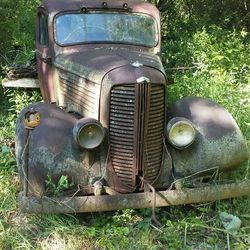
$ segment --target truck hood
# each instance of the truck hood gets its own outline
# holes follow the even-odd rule
[[[85,51],[78,52],[74,53],[68,53],[60,54],[56,56],[54,64],[57,68],[65,70],[96,83],[101,84],[103,77],[108,73],[114,69],[119,68],[125,66],[131,65],[135,67],[144,66],[150,67],[160,71],[165,76],[164,69],[159,56],[146,52],[138,50],[131,50],[127,48],[119,48],[113,47],[107,48],[101,47],[99,48],[91,48]]]

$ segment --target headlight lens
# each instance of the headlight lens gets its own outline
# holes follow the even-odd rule
[[[101,144],[103,140],[105,135],[105,131],[101,123],[94,119],[90,118],[83,118],[79,120],[78,120],[75,125],[73,129],[73,132],[74,138],[78,145],[86,149],[93,149],[97,147]]]
[[[168,122],[167,129],[167,136],[170,143],[175,147],[180,148],[184,148],[189,146],[194,142],[196,133],[195,129],[193,125],[188,119],[180,117],[176,117],[172,119]]]

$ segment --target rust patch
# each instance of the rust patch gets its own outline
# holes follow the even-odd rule
[[[175,174],[177,177],[181,177],[200,172],[204,173],[211,168],[223,171],[237,167],[249,157],[249,153],[247,147],[246,142],[238,126],[232,117],[223,107],[212,101],[204,98],[196,97],[186,97],[176,102],[169,108],[168,115],[168,120],[174,117],[184,117],[192,122],[197,132],[194,143],[189,147],[182,149],[178,149],[174,148],[169,145],[170,152],[173,159]]]
[[[72,116],[54,105],[42,103],[36,103],[24,109],[21,113],[17,121],[16,136],[16,153],[18,166],[22,182],[28,181],[28,194],[39,195],[44,194],[45,190],[45,181],[48,175],[58,177],[62,175],[66,175],[70,177],[77,186],[79,184],[85,186],[90,184],[95,177],[102,176],[104,172],[100,166],[99,158],[94,156],[94,160],[88,161],[89,153],[76,145],[73,136],[73,129],[76,119]],[[35,110],[41,114],[41,123],[31,131],[30,129],[28,148],[25,144],[27,140],[27,130],[23,122],[24,117],[31,109]],[[28,155],[27,172],[28,180],[26,180],[23,171],[23,154],[25,147],[28,151]],[[94,162],[95,168],[91,168]]]
[[[113,195],[87,196],[56,198],[40,197],[27,197],[20,193],[19,198],[19,202],[21,206],[21,211],[28,213],[76,213],[88,212],[109,211],[130,208],[138,209],[141,208],[149,208],[155,202],[155,207],[161,207],[175,205],[209,202],[219,200],[249,195],[250,191],[250,181],[248,180],[237,183],[208,186],[200,188],[196,188],[179,190],[168,190],[156,192],[155,201],[152,195],[152,192]]]

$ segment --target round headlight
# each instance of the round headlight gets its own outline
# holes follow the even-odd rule
[[[184,148],[189,146],[194,142],[196,133],[195,129],[193,125],[188,119],[180,117],[175,117],[168,122],[167,129],[167,136],[170,143],[175,147],[180,148]]]
[[[97,147],[101,144],[103,140],[105,135],[105,131],[101,123],[94,119],[90,118],[83,118],[79,120],[78,120],[75,125],[73,129],[73,132],[74,138],[78,145],[86,149],[93,149]]]

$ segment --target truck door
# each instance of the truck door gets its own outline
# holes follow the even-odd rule
[[[48,16],[46,12],[43,8],[39,8],[38,13],[37,19],[36,34],[36,48],[37,64],[37,68],[39,80],[40,87],[43,98],[46,102],[53,103],[55,102],[54,91],[52,69],[52,64],[50,46],[49,35]]]

